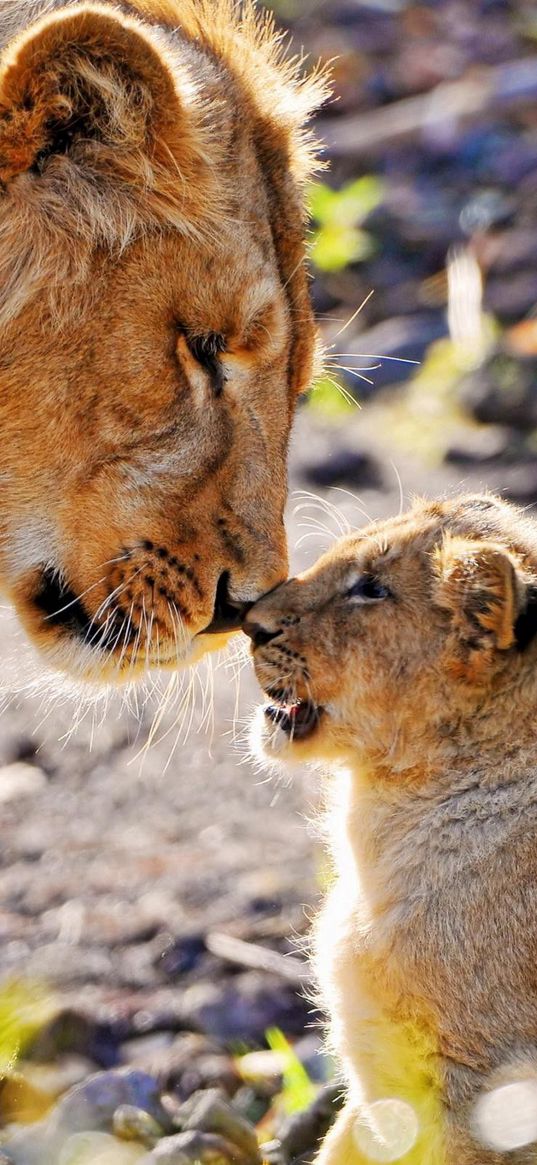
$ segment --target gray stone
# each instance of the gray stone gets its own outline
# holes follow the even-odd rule
[[[308,1015],[308,1009],[305,1002],[293,985],[269,974],[252,971],[234,976],[232,980],[221,983],[200,982],[187,988],[183,994],[181,1008],[184,1025],[206,1033],[223,1042],[235,1044],[239,1041],[253,1045],[263,1045],[267,1028],[278,1026],[288,1035],[302,1034]]]
[[[43,771],[35,765],[21,761],[0,768],[0,803],[5,803],[27,797],[32,797],[41,792],[47,785],[47,779]]]
[[[61,1100],[46,1120],[27,1129],[17,1130],[3,1147],[12,1165],[58,1165],[58,1157],[76,1134],[102,1133],[111,1134],[114,1127],[114,1115],[125,1105],[140,1110],[149,1118],[153,1132],[157,1127],[160,1131],[170,1128],[170,1120],[160,1100],[158,1085],[153,1078],[142,1072],[126,1069],[95,1074],[69,1091]]]
[[[322,1088],[308,1109],[294,1114],[286,1118],[277,1129],[278,1136],[285,1159],[289,1162],[294,1161],[305,1153],[315,1150],[327,1133],[344,1101],[344,1090],[340,1083],[333,1083]]]
[[[277,1138],[271,1141],[263,1143],[261,1147],[261,1151],[263,1162],[267,1165],[287,1165],[287,1160],[280,1141]]]
[[[459,394],[461,403],[473,418],[484,424],[492,424],[522,430],[533,430],[537,425],[537,358],[514,356],[505,351],[497,351],[478,369],[463,380],[460,386]]]
[[[126,1141],[138,1141],[151,1148],[162,1136],[164,1131],[161,1125],[148,1113],[142,1109],[129,1105],[121,1105],[116,1110],[113,1117],[113,1130],[116,1136]]]
[[[54,1098],[59,1097],[94,1074],[96,1066],[86,1057],[75,1055],[64,1055],[58,1057],[49,1064],[44,1064],[27,1061],[20,1061],[18,1067],[25,1080],[49,1096]]]
[[[140,1165],[197,1165],[244,1165],[246,1159],[239,1149],[224,1138],[214,1134],[192,1131],[188,1131],[161,1140],[151,1153],[142,1159]]]
[[[64,1053],[72,1053],[88,1057],[102,1068],[112,1068],[117,1061],[117,1039],[111,1025],[78,1008],[70,1006],[62,1006],[58,1010],[36,1035],[27,1051],[27,1055],[34,1061],[49,1064],[56,1061],[58,1056]]]
[[[158,1033],[139,1039],[127,1041],[120,1046],[123,1060],[137,1066],[158,1079],[163,1092],[174,1092],[180,1100],[185,1100],[194,1092],[203,1088],[218,1087],[232,1097],[240,1085],[240,1079],[231,1057],[224,1053],[219,1045],[204,1035],[193,1033],[184,1033],[174,1039],[169,1033]]]
[[[159,1087],[155,1079],[143,1072],[131,1069],[119,1069],[95,1074],[83,1083],[70,1090],[60,1102],[49,1118],[49,1132],[52,1137],[61,1137],[65,1134],[92,1130],[108,1132],[112,1130],[114,1114],[120,1106],[129,1105],[148,1113],[160,1126],[166,1127],[167,1117],[160,1100]]]
[[[184,1131],[193,1130],[217,1134],[223,1137],[237,1147],[241,1158],[255,1165],[259,1160],[258,1142],[254,1128],[230,1105],[222,1094],[215,1088],[193,1094],[181,1107],[176,1114],[175,1123]]]
[[[42,1121],[27,1127],[19,1128],[11,1135],[2,1147],[2,1151],[11,1165],[48,1165],[49,1160],[47,1131],[46,1122]]]
[[[333,447],[322,461],[305,462],[302,469],[302,477],[307,483],[318,486],[325,487],[341,484],[365,488],[382,488],[382,476],[380,466],[377,460],[364,450],[350,448],[341,443],[337,447]]]
[[[76,1133],[63,1144],[57,1160],[57,1165],[139,1165],[144,1154],[143,1146],[138,1145],[122,1143],[109,1134],[101,1132]]]

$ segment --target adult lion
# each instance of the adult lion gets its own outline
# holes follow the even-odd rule
[[[324,88],[319,77],[303,81],[281,54],[270,22],[228,0],[135,0],[121,4],[27,0],[2,0],[0,76],[0,346],[1,503],[0,580],[30,634],[55,666],[79,675],[110,678],[130,675],[148,664],[173,666],[199,657],[238,624],[241,608],[286,576],[286,553],[283,523],[288,435],[297,396],[310,382],[316,340],[304,260],[303,182],[310,172],[312,151],[305,125]]]

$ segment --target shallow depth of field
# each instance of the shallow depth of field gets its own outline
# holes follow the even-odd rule
[[[322,1017],[316,1009],[307,959],[307,931],[331,875],[314,823],[321,799],[318,776],[269,777],[251,760],[247,726],[258,696],[241,636],[229,656],[191,676],[155,679],[121,699],[86,703],[42,678],[7,609],[1,612],[0,802],[0,1160],[22,1165],[116,1165],[231,1161],[253,1165],[262,1158],[279,1165],[309,1161],[340,1100],[337,1072],[322,1048]],[[299,410],[292,444],[288,524],[293,570],[308,564],[346,527],[398,511],[413,495],[489,487],[531,508],[537,499],[537,14],[531,0],[440,0],[423,4],[402,0],[283,0],[274,6],[277,19],[313,57],[332,61],[336,97],[318,117],[328,167],[310,193],[313,294],[327,349],[325,372]]]

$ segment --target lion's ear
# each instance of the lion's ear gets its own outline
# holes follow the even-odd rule
[[[527,645],[521,643],[522,624],[527,613],[533,588],[516,557],[500,545],[448,536],[436,553],[437,582],[435,600],[437,605],[450,613],[450,627],[445,664],[453,675],[474,684],[483,684],[488,681],[501,654],[512,648]]]
[[[158,217],[159,205],[163,214],[181,186],[181,197],[199,182],[205,144],[195,97],[195,87],[185,72],[184,63],[170,58],[167,46],[155,31],[116,9],[88,3],[51,13],[34,24],[11,43],[0,62],[0,181],[5,187],[20,174],[30,173],[52,181],[58,194],[62,178],[70,190],[76,190],[76,181],[96,185],[102,197],[111,185],[120,191],[133,186],[144,192],[147,207]]]

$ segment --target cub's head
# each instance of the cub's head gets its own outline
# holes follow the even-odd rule
[[[247,615],[246,629],[252,640],[257,678],[271,701],[260,713],[256,726],[264,754],[273,759],[355,758],[393,771],[422,771],[440,755],[456,759],[477,746],[506,749],[515,729],[518,740],[534,733],[534,715],[537,704],[537,527],[509,505],[487,496],[472,496],[437,502],[418,502],[407,515],[368,527],[336,544],[312,569],[280,586],[254,606]]]
[[[319,81],[304,82],[281,57],[271,25],[231,0],[132,0],[122,5],[51,0],[6,0],[0,7],[0,268],[0,585],[15,604],[28,631],[55,666],[90,677],[125,678],[148,665],[176,666],[223,642],[248,604],[286,576],[286,551],[283,524],[288,436],[297,397],[311,379],[316,340],[304,260],[303,182],[310,171],[311,147],[303,127],[323,88]]]

